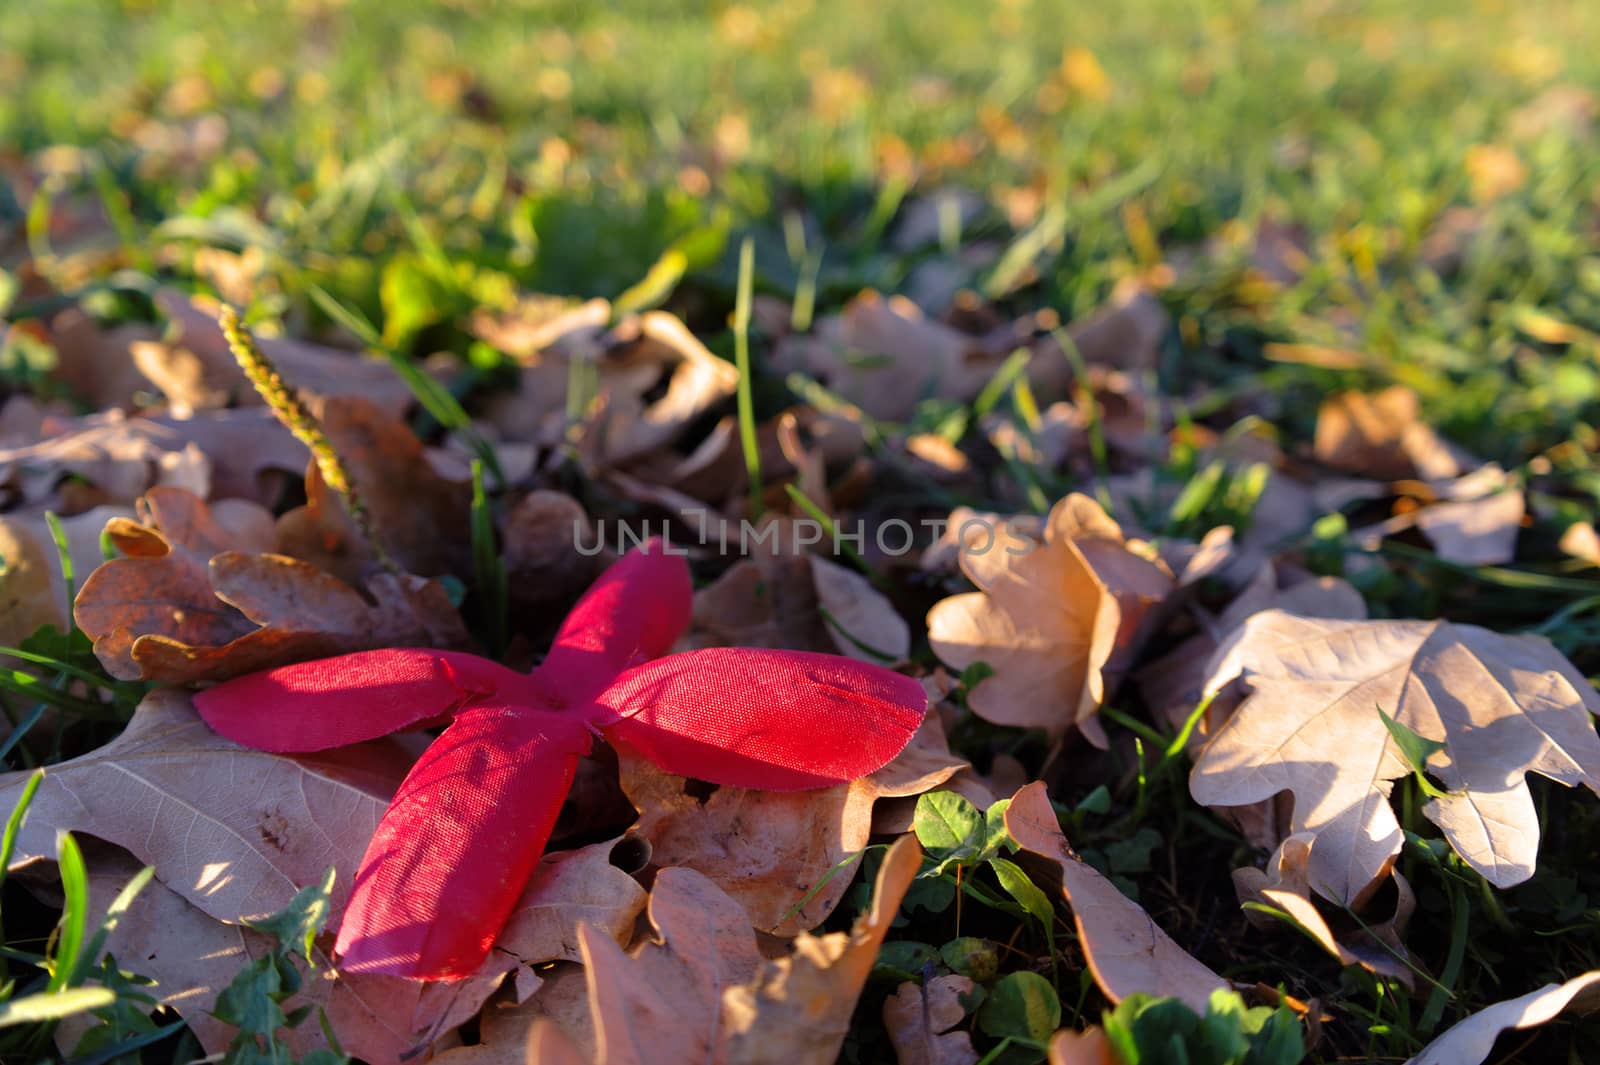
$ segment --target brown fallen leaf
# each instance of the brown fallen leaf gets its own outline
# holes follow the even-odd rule
[[[754,549],[753,556],[734,563],[721,577],[696,594],[693,614],[695,629],[691,642],[698,646],[756,646],[837,653],[882,666],[905,660],[910,655],[911,629],[892,604],[857,571],[810,553],[795,541],[795,525],[782,518],[766,518],[760,532],[776,538]]]
[[[643,1065],[659,1061],[699,1061],[743,1065],[834,1062],[843,1042],[857,1000],[907,888],[922,866],[922,854],[913,837],[903,837],[888,851],[875,882],[872,905],[848,933],[797,937],[791,956],[765,962],[742,909],[705,877],[688,869],[663,869],[657,876],[647,911],[656,936],[647,935],[629,952],[585,926],[580,933],[588,992],[587,1016],[558,1021],[561,1003],[534,1020],[529,1033],[529,1063],[543,1065],[549,1053],[557,1060],[587,1060],[576,1044],[593,1037],[594,1052],[586,1058],[612,1065]],[[462,1058],[475,1063],[500,1059]]]
[[[94,641],[96,655],[114,677],[179,683],[215,680],[291,662],[383,646],[466,646],[470,637],[440,584],[408,575],[377,574],[368,583],[372,603],[345,583],[300,560],[267,553],[277,537],[268,511],[243,501],[223,501],[211,507],[183,490],[156,488],[140,500],[144,524],[117,517],[106,526],[106,534],[126,557],[102,564],[86,579],[74,605],[77,622]]]
[[[1171,651],[1142,668],[1135,677],[1147,705],[1174,730],[1180,729],[1204,697],[1210,662],[1220,644],[1249,617],[1272,608],[1300,616],[1354,619],[1366,618],[1366,603],[1356,588],[1341,578],[1311,578],[1280,586],[1282,576],[1274,565],[1266,564],[1215,619],[1200,615],[1201,632],[1185,640]],[[1219,692],[1199,722],[1190,742],[1190,751],[1196,753],[1231,714],[1236,701]]]
[[[735,367],[708,351],[677,317],[659,310],[626,317],[613,328],[605,328],[611,310],[604,300],[595,300],[529,331],[499,326],[483,315],[474,323],[481,335],[490,335],[526,362],[518,391],[489,399],[484,416],[502,438],[548,446],[561,442],[568,429],[569,386],[576,377],[593,377],[593,391],[605,397],[604,405],[590,410],[585,446],[595,463],[605,467],[630,465],[675,441],[688,424],[732,396],[738,382]]]
[[[130,504],[153,485],[173,485],[203,495],[211,489],[212,462],[202,451],[185,440],[175,440],[145,419],[130,419],[117,412],[80,419],[42,418],[33,441],[0,449],[0,492],[10,507],[39,506],[67,512],[101,504]],[[69,487],[76,489],[75,499],[63,499]]]
[[[785,336],[777,345],[772,358],[779,370],[801,372],[815,378],[874,418],[889,421],[906,421],[919,401],[932,397],[956,400],[974,399],[1010,352],[1010,348],[995,354],[977,339],[925,316],[915,304],[900,296],[884,297],[870,290],[855,296],[839,314],[819,318],[811,334]]]
[[[219,922],[158,880],[147,885],[107,938],[105,948],[126,969],[157,981],[150,993],[185,1019],[207,1054],[222,1054],[235,1031],[209,1014],[219,995],[243,966],[269,949],[268,938],[237,924]],[[325,935],[314,953],[318,968],[307,972],[303,990],[286,1003],[288,1009],[310,1004],[324,1009],[344,1051],[372,1065],[398,1065],[444,1033],[471,1018],[503,979],[504,964],[442,989],[396,977],[336,973],[326,952],[332,938]],[[90,901],[100,913],[139,867],[125,856],[91,854]],[[312,1022],[287,1030],[284,1042],[297,1057],[327,1046],[320,1024]],[[81,1017],[67,1021],[57,1032],[57,1044],[66,1052],[71,1050],[91,1020]]]
[[[728,1035],[728,1061],[733,1065],[826,1065],[837,1061],[855,1006],[906,892],[922,867],[922,851],[914,836],[905,835],[889,848],[878,871],[869,910],[857,919],[849,932],[814,936],[804,931],[795,939],[792,955],[766,963],[752,985],[735,987],[723,993],[724,1024]]]
[[[636,918],[643,911],[648,893],[629,875],[611,863],[612,852],[619,841],[611,840],[570,851],[547,853],[542,859],[494,944],[494,952],[511,956],[523,965],[536,965],[556,960],[579,961],[578,931],[581,924],[599,931],[624,944],[631,940]]]
[[[1396,870],[1393,875],[1397,888],[1395,913],[1381,922],[1368,921],[1359,929],[1341,937],[1312,900],[1306,872],[1313,836],[1302,834],[1285,839],[1265,871],[1253,867],[1235,870],[1232,877],[1241,902],[1257,902],[1284,912],[1343,965],[1360,965],[1370,971],[1396,979],[1409,989],[1414,986],[1415,968],[1399,938],[1415,907],[1415,897],[1406,879]],[[1248,910],[1246,916],[1256,927],[1271,927],[1272,917]]]
[[[561,614],[560,608],[576,599],[614,556],[608,551],[591,552],[600,535],[579,502],[564,493],[543,490],[530,493],[506,511],[501,525],[502,549],[514,626],[532,635],[539,629],[553,626]]]
[[[1079,939],[1096,983],[1113,1003],[1135,993],[1177,997],[1202,1014],[1212,990],[1228,987],[1227,982],[1181,948],[1145,912],[1099,872],[1076,856],[1062,833],[1043,782],[1035,782],[1018,791],[1005,811],[1005,828],[1025,852],[1048,861],[1049,876],[1060,881],[1063,896],[1073,912]]]
[[[1109,367],[1125,371],[1139,371],[1154,367],[1162,344],[1172,320],[1156,297],[1136,284],[1120,287],[1107,305],[1086,318],[1074,322],[1065,330],[1079,357],[1089,366]],[[1042,398],[1051,399],[1068,394],[1075,377],[1072,363],[1053,333],[1041,337],[1033,346],[1034,354],[1029,364],[1029,381]]]
[[[56,315],[49,323],[49,342],[56,352],[57,362],[51,375],[66,385],[71,394],[93,410],[132,409],[139,393],[147,389],[147,381],[134,364],[131,353],[132,344],[154,339],[154,330],[141,323],[125,324],[103,329],[86,312],[74,307]]]
[[[656,932],[627,953],[612,940],[585,927],[578,930],[597,1045],[596,1060],[613,1065],[646,1065],[659,1061],[726,1061],[722,1013],[723,993],[753,980],[763,964],[745,911],[706,877],[689,869],[671,868],[658,873],[648,904],[649,922]]]
[[[965,1018],[967,1012],[960,999],[974,991],[973,982],[964,975],[948,974],[934,977],[923,986],[908,980],[883,1002],[883,1020],[899,1065],[973,1065],[978,1059],[968,1032],[951,1030]]]
[[[1329,466],[1368,477],[1395,480],[1409,478],[1438,479],[1454,477],[1476,464],[1449,444],[1421,419],[1419,400],[1414,392],[1403,386],[1395,386],[1377,393],[1344,392],[1328,398],[1319,410],[1315,432],[1314,452],[1317,459]]]
[[[1507,887],[1533,876],[1540,826],[1524,776],[1534,771],[1566,784],[1600,789],[1600,741],[1591,716],[1600,712],[1600,696],[1545,638],[1502,635],[1481,628],[1442,621],[1356,621],[1301,618],[1273,610],[1252,616],[1217,653],[1206,688],[1212,691],[1242,674],[1252,693],[1206,749],[1191,774],[1190,792],[1201,804],[1242,805],[1288,790],[1296,796],[1291,832],[1313,835],[1307,867],[1310,888],[1333,901],[1358,904],[1388,872],[1403,840],[1400,827],[1387,800],[1392,781],[1410,773],[1378,711],[1443,747],[1426,765],[1450,792],[1422,807],[1464,860],[1497,886]]]
[[[1499,1035],[1506,1030],[1532,1028],[1549,1022],[1566,1011],[1585,1016],[1600,1008],[1600,970],[1594,970],[1560,984],[1552,983],[1530,993],[1494,1004],[1465,1018],[1430,1043],[1405,1065],[1479,1065],[1488,1058]]]
[[[1093,1026],[1081,1031],[1063,1029],[1053,1036],[1049,1045],[1048,1065],[1121,1065],[1108,1039],[1099,1027]]]
[[[1577,522],[1568,527],[1560,540],[1559,547],[1565,554],[1594,566],[1600,566],[1600,535],[1591,522]]]
[[[1439,488],[1440,500],[1416,512],[1415,523],[1432,544],[1440,559],[1464,565],[1495,565],[1514,560],[1517,538],[1525,512],[1524,492],[1498,465],[1487,464]]]
[[[196,715],[185,692],[162,688],[143,699],[124,733],[103,747],[48,770],[19,836],[12,867],[54,859],[56,832],[66,830],[88,834],[125,848],[142,863],[154,865],[159,879],[213,919],[230,923],[279,911],[302,887],[319,882],[329,865],[336,869],[332,921],[336,921],[352,884],[355,869],[393,791],[414,760],[414,752],[395,738],[293,759],[242,748],[216,735]],[[0,807],[10,809],[28,778],[25,772],[0,775]]]
[[[740,903],[757,929],[776,935],[791,935],[821,923],[844,897],[850,877],[836,874],[818,889],[825,875],[865,847],[872,833],[873,807],[882,798],[919,795],[944,783],[969,764],[950,753],[931,714],[905,751],[878,772],[849,784],[805,792],[775,793],[721,786],[706,799],[683,778],[667,775],[639,756],[618,751],[622,787],[641,815],[630,833],[649,841],[656,866],[682,866],[700,871]]]
[[[139,370],[167,396],[174,414],[185,416],[195,410],[227,406],[231,401],[248,407],[262,403],[231,354],[216,319],[217,303],[205,297],[191,297],[170,288],[157,291],[155,304],[172,321],[173,333],[167,341],[134,342],[131,350]],[[291,386],[311,396],[359,396],[391,416],[401,416],[414,402],[409,388],[385,361],[288,338],[270,336],[258,329],[255,336],[264,354],[275,363]]]
[[[406,572],[427,577],[468,571],[470,485],[446,479],[434,470],[420,441],[404,422],[359,396],[341,396],[326,399],[314,410],[333,448],[346,465],[388,554]],[[380,569],[374,553],[349,516],[341,497],[324,483],[316,463],[309,464],[306,474],[306,505],[284,514],[278,521],[278,549],[352,583],[357,583]]]
[[[70,619],[67,587],[59,553],[43,515],[16,513],[0,517],[0,646],[17,647],[42,626],[50,625],[65,633]],[[61,520],[75,577],[78,583],[101,562],[99,533],[109,519],[131,517],[131,512],[119,507],[100,507]]]
[[[952,596],[935,605],[927,619],[930,645],[943,662],[958,671],[982,660],[995,671],[972,689],[968,701],[975,714],[998,724],[1044,728],[1057,735],[1076,724],[1096,746],[1106,747],[1105,733],[1095,715],[1134,653],[1147,613],[1172,590],[1172,577],[1163,564],[1130,551],[1119,526],[1086,496],[1070,495],[1055,505],[1047,519],[1042,545],[1018,535],[1009,527],[991,527],[993,538],[975,533],[962,544],[961,568],[980,591]]]

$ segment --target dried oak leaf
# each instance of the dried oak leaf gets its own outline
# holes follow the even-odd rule
[[[1343,965],[1358,965],[1413,987],[1415,970],[1400,937],[1415,907],[1415,895],[1403,875],[1396,869],[1392,875],[1397,888],[1394,913],[1383,921],[1364,921],[1359,929],[1347,929],[1341,936],[1313,901],[1306,873],[1313,837],[1302,833],[1283,840],[1266,871],[1251,867],[1235,870],[1232,877],[1241,902],[1252,901],[1272,907],[1286,914]],[[1246,917],[1257,927],[1271,927],[1273,917],[1247,910]]]
[[[1042,782],[1033,782],[1016,793],[1005,812],[1005,828],[1025,852],[1050,862],[1049,876],[1060,880],[1063,897],[1073,912],[1079,939],[1095,981],[1112,1003],[1135,993],[1177,997],[1201,1013],[1212,991],[1227,986],[1227,982],[1178,946],[1143,909],[1100,873],[1076,856],[1062,833]]]
[[[1395,480],[1410,478],[1437,479],[1454,477],[1477,464],[1448,443],[1421,419],[1417,394],[1403,386],[1395,386],[1376,393],[1344,392],[1328,398],[1319,410],[1314,439],[1315,458],[1329,466],[1368,477]]]
[[[1560,984],[1552,983],[1522,996],[1496,1003],[1465,1018],[1429,1044],[1405,1065],[1479,1065],[1489,1057],[1500,1034],[1511,1029],[1521,1030],[1545,1024],[1564,1012],[1570,1011],[1582,1015],[1600,1009],[1600,970],[1593,970]]]
[[[219,922],[158,880],[146,886],[109,935],[105,947],[124,968],[156,981],[150,993],[185,1019],[206,1053],[221,1055],[237,1032],[209,1014],[218,997],[245,964],[269,950],[268,938],[239,925]],[[472,1018],[500,982],[504,971],[490,971],[446,987],[381,975],[337,973],[323,948],[315,949],[317,968],[306,972],[302,991],[287,1001],[287,1009],[309,1004],[324,1009],[344,1051],[371,1065],[398,1065],[444,1032]],[[139,867],[125,856],[107,855],[94,860],[90,876],[91,902],[99,914]],[[296,1058],[327,1046],[320,1023],[309,1023],[286,1031],[284,1040]],[[56,1034],[59,1047],[68,1052],[93,1019],[85,1016],[66,1021]]]
[[[1020,535],[1012,526],[987,526],[995,535],[966,538],[962,545],[960,566],[979,591],[952,596],[935,605],[928,615],[929,644],[944,663],[958,671],[982,660],[995,671],[972,689],[968,702],[976,714],[997,724],[1043,728],[1058,734],[1075,725],[1097,746],[1106,747],[1106,737],[1095,714],[1135,652],[1147,614],[1172,591],[1173,577],[1162,563],[1131,551],[1120,527],[1089,498],[1074,493],[1056,504],[1046,521],[1042,544]]]
[[[80,418],[42,417],[33,431],[11,438],[15,446],[0,450],[0,484],[17,504],[54,504],[65,492],[64,481],[75,485],[90,502],[132,502],[147,489],[157,484],[181,487],[210,498],[246,498],[270,503],[278,494],[265,476],[272,472],[299,477],[305,468],[310,454],[267,409],[206,411],[181,419],[165,415],[129,417],[118,410]]]
[[[657,876],[648,911],[657,938],[647,938],[630,953],[586,927],[580,932],[598,1060],[611,1065],[639,1065],[659,1061],[695,1061],[745,1065],[764,1063],[830,1063],[836,1060],[858,998],[906,890],[921,867],[922,854],[913,837],[906,836],[891,847],[878,874],[871,906],[849,932],[817,936],[801,933],[790,956],[764,962],[743,909],[708,879],[688,869],[665,869]],[[549,1020],[534,1024],[536,1034]]]
[[[676,440],[688,424],[733,395],[739,378],[733,365],[711,353],[676,316],[658,310],[626,317],[612,329],[605,328],[611,310],[604,300],[595,300],[526,332],[500,327],[484,315],[475,321],[475,329],[526,362],[517,392],[492,398],[485,410],[486,419],[504,438],[549,446],[561,442],[568,428],[568,393],[573,363],[588,364],[606,403],[592,412],[584,447],[599,466],[621,466],[643,459]]]
[[[470,485],[443,477],[432,468],[425,448],[404,422],[359,396],[337,396],[317,403],[315,412],[333,448],[344,463],[391,558],[406,572],[428,577],[468,570]],[[326,485],[314,462],[306,473],[307,504],[283,515],[278,521],[278,549],[354,584],[378,570],[375,553],[350,519],[341,497]]]
[[[968,1032],[951,1030],[965,1018],[967,1012],[960,999],[974,991],[973,982],[964,975],[947,974],[932,978],[923,985],[910,981],[901,984],[895,993],[885,1000],[882,1013],[884,1025],[894,1049],[898,1065],[973,1065],[979,1060]]]
[[[80,419],[43,418],[29,441],[0,449],[0,493],[9,507],[34,505],[76,510],[99,504],[131,503],[153,485],[174,485],[205,495],[211,487],[212,461],[201,449],[185,440],[175,440],[144,418],[130,419],[117,412]],[[72,500],[65,499],[70,487],[76,492]]]
[[[790,935],[819,924],[835,909],[848,887],[848,877],[834,876],[796,911],[795,907],[837,865],[866,846],[873,830],[873,808],[879,799],[918,795],[937,787],[969,765],[949,752],[935,716],[929,714],[907,748],[894,760],[870,776],[843,785],[804,792],[776,793],[722,786],[706,799],[683,778],[666,774],[641,757],[618,751],[622,787],[641,815],[630,833],[650,842],[654,865],[689,867],[707,876],[741,904],[755,928],[776,935]]]
[[[1250,618],[1219,651],[1206,686],[1210,691],[1241,675],[1252,693],[1202,754],[1191,775],[1191,794],[1202,804],[1242,805],[1288,790],[1296,797],[1291,831],[1314,836],[1306,866],[1310,888],[1335,902],[1358,902],[1387,874],[1402,844],[1402,831],[1387,800],[1392,781],[1410,772],[1378,710],[1443,748],[1428,758],[1426,767],[1449,791],[1422,808],[1465,860],[1498,887],[1520,883],[1533,875],[1539,835],[1538,818],[1524,776],[1529,772],[1600,791],[1600,741],[1591,716],[1600,712],[1600,696],[1544,637],[1500,635],[1478,627],[1441,621],[1356,621],[1304,618],[1269,610]]]
[[[906,421],[920,401],[931,397],[968,401],[978,394],[1011,350],[991,351],[978,339],[928,317],[912,302],[900,296],[884,297],[870,290],[855,296],[839,314],[819,318],[811,334],[784,336],[772,355],[779,369],[803,372],[815,378],[874,418],[891,421]]]
[[[905,660],[910,654],[911,630],[894,606],[857,571],[794,547],[741,560],[710,585],[696,594],[693,614],[696,646],[752,646],[837,653],[879,666]]]
[[[767,963],[752,985],[733,988],[723,996],[725,1026],[729,1034],[728,1061],[742,1065],[788,1065],[795,1062],[828,1065],[838,1059],[855,1006],[905,894],[922,866],[922,852],[914,837],[907,834],[890,847],[876,876],[870,908],[854,922],[850,932],[816,936],[803,932],[794,941],[792,954]]]
[[[385,740],[293,759],[242,748],[216,735],[193,711],[186,693],[164,688],[144,698],[123,734],[106,746],[47,770],[19,836],[12,866],[54,858],[56,832],[68,830],[94,836],[127,849],[142,863],[154,865],[160,880],[215,920],[231,922],[278,912],[304,886],[319,882],[329,865],[336,868],[332,921],[341,913],[359,860],[392,792],[413,761],[413,753],[397,740]],[[25,772],[0,775],[0,806],[10,809],[28,778]]]
[[[369,583],[371,604],[350,586],[305,562],[268,552],[277,538],[270,513],[252,503],[229,499],[210,506],[180,489],[156,488],[140,501],[143,524],[119,517],[108,523],[106,533],[126,557],[102,564],[86,579],[74,605],[78,624],[94,641],[96,655],[114,677],[176,683],[216,680],[305,659],[394,645],[464,646],[469,637],[441,585],[412,576],[376,575]]]

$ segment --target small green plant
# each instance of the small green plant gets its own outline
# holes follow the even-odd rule
[[[274,938],[275,949],[246,965],[219,995],[212,1015],[238,1029],[222,1060],[230,1065],[294,1065],[295,1060],[279,1034],[303,1024],[317,1008],[307,1004],[286,1012],[283,1003],[300,991],[304,980],[294,958],[298,957],[311,966],[313,940],[329,917],[335,870],[330,868],[320,883],[301,890],[283,910],[262,920],[245,922],[249,928]],[[299,1060],[299,1065],[343,1065],[347,1062],[323,1014],[321,1024],[331,1049],[316,1050]]]
[[[1131,995],[1103,1016],[1103,1027],[1121,1065],[1298,1065],[1306,1053],[1298,1019],[1287,1007],[1247,1007],[1235,991],[1220,989],[1211,994],[1204,1016],[1176,998],[1158,998],[1142,994]]]
[[[940,791],[921,795],[916,806],[912,827],[930,862],[920,880],[953,885],[957,905],[957,931],[960,924],[959,899],[967,895],[989,908],[1023,919],[1034,918],[1042,929],[1052,973],[1056,973],[1055,908],[1049,896],[1008,855],[1018,848],[1005,826],[1004,816],[1011,800],[1000,800],[983,812],[955,792]],[[1008,972],[985,989],[977,1020],[984,1032],[1001,1040],[1008,1061],[1038,1060],[1061,1018],[1061,1007],[1054,983],[1036,972]],[[999,964],[992,948],[984,941],[964,937],[951,941],[940,953],[940,960],[952,970],[982,983],[995,975]],[[996,894],[973,874],[987,868],[1004,894]]]
[[[135,875],[116,897],[91,933],[89,879],[81,850],[70,833],[61,833],[57,842],[57,859],[63,895],[62,913],[46,944],[45,954],[35,955],[7,945],[0,958],[0,1060],[37,1060],[48,1048],[57,1021],[92,1010],[101,1016],[118,1006],[121,995],[137,977],[123,977],[109,956],[96,963],[118,921],[153,875],[150,866]],[[45,776],[37,771],[29,779],[0,836],[0,884],[4,881],[24,819]],[[156,1030],[152,1023],[145,1032],[132,1032],[128,1038],[99,1037],[92,1048],[110,1052],[105,1061],[118,1057],[139,1036]],[[13,975],[11,964],[19,961],[41,972],[31,976]]]

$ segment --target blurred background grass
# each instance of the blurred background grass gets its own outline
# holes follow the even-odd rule
[[[1597,419],[1594,331],[1600,328],[1599,158],[1594,145],[1600,5],[1584,3],[1129,0],[1119,4],[898,0],[870,5],[817,0],[771,5],[302,2],[270,4],[55,1],[0,8],[0,142],[14,162],[0,217],[22,218],[39,196],[112,189],[125,242],[180,239],[268,250],[291,303],[313,282],[378,318],[385,270],[396,258],[436,252],[457,265],[461,286],[420,324],[524,290],[615,297],[675,242],[715,307],[731,281],[730,233],[757,234],[761,287],[784,296],[815,279],[821,307],[864,286],[898,290],[929,254],[955,262],[954,277],[924,302],[967,284],[986,295],[1082,315],[1129,275],[1160,288],[1181,324],[1174,368],[1205,384],[1261,368],[1260,341],[1293,341],[1361,351],[1360,365],[1302,375],[1312,389],[1399,380],[1416,388],[1444,430],[1508,462],[1556,445]],[[888,219],[922,195],[957,188],[977,191],[977,206],[949,201],[925,243],[883,241]],[[1242,290],[1236,276],[1180,268],[1197,256],[1255,267],[1272,285]],[[1012,257],[957,254],[981,238],[1011,243]],[[422,331],[426,345],[462,347],[467,335]]]

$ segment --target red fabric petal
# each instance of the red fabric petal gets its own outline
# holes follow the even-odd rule
[[[533,687],[529,678],[488,660],[468,654],[424,649],[382,649],[305,662],[244,675],[196,693],[192,700],[202,718],[215,732],[246,747],[273,752],[311,752],[378,738],[451,713],[472,699],[519,703],[531,697]]]
[[[919,682],[882,668],[833,655],[735,648],[716,648],[671,655],[627,671],[596,700],[619,719],[603,726],[607,739],[633,747],[671,773],[718,783],[776,791],[821,787],[867,775],[887,763],[908,744],[926,712],[927,697]]]
[[[416,979],[458,979],[472,974],[482,963],[536,865],[571,784],[579,756],[589,750],[590,737],[582,722],[572,717],[522,708],[474,706],[462,712],[414,766],[379,824],[360,867],[335,945],[344,971],[385,973]]]
[[[663,541],[654,538],[617,561],[588,590],[564,622],[545,661],[534,673],[562,704],[576,706],[588,703],[623,670],[668,652],[689,623],[692,606],[692,584],[687,564],[682,555],[668,554]]]

